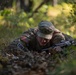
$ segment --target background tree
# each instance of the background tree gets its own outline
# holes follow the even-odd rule
[[[13,0],[0,0],[0,10],[4,10],[2,9],[6,8],[12,7]]]

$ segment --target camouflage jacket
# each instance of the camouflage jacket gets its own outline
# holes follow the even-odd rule
[[[20,48],[24,47],[22,48],[28,48],[26,49],[31,50],[40,51],[42,49],[47,48],[55,44],[60,42],[61,40],[65,40],[65,37],[64,36],[58,29],[54,30],[54,32],[52,38],[48,44],[45,45],[47,46],[43,46],[43,47],[39,45],[38,41],[36,39],[37,34],[36,34],[38,30],[38,28],[32,28],[34,29],[29,29],[29,30],[24,32],[20,38],[20,43],[22,47],[20,47]]]

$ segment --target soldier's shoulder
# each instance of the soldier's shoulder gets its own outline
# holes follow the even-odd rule
[[[61,33],[65,36],[65,40],[74,40],[74,38],[70,35],[63,33]]]
[[[54,32],[61,32],[59,29],[56,28],[55,27]]]
[[[23,32],[23,34],[30,34],[31,35],[36,34],[36,33],[38,29],[36,26],[35,28],[31,28],[26,31]]]
[[[31,41],[36,38],[36,34],[37,28],[31,28],[26,31],[24,32],[23,33],[20,37],[20,40],[24,42],[28,42],[27,43]]]
[[[59,35],[62,35],[62,32],[59,30],[55,28],[53,34],[53,36],[57,35],[55,36]]]

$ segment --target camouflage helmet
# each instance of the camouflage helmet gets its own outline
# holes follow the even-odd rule
[[[41,21],[38,26],[39,31],[37,33],[38,36],[48,39],[51,39],[52,38],[52,34],[53,34],[55,28],[51,22],[45,21]]]

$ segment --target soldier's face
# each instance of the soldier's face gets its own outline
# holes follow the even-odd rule
[[[37,36],[37,39],[39,43],[41,46],[45,46],[50,40],[51,39],[47,39]]]

